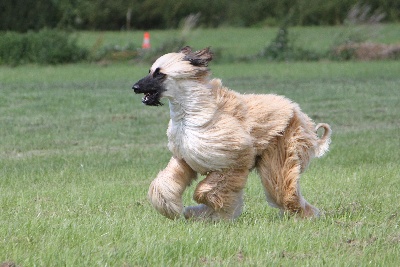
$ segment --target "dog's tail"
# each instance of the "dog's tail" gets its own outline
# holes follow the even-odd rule
[[[316,157],[320,157],[324,155],[329,149],[329,145],[331,141],[330,137],[332,133],[332,131],[329,125],[325,123],[318,123],[320,124],[316,125],[315,130],[317,132],[319,128],[323,128],[324,130],[324,132],[320,139],[318,141],[318,145],[316,149]]]

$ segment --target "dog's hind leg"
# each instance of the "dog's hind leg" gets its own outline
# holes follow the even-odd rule
[[[318,209],[309,204],[302,196],[300,190],[299,181],[300,175],[307,166],[309,160],[312,156],[312,146],[309,141],[305,140],[303,135],[304,129],[292,122],[283,135],[278,137],[270,143],[269,147],[259,157],[256,163],[256,168],[263,184],[267,200],[270,205],[285,211],[299,215],[301,217],[318,217],[319,213]]]
[[[163,215],[171,219],[175,219],[179,217],[183,210],[182,195],[187,186],[189,186],[192,180],[196,179],[197,175],[184,160],[180,160],[172,157],[169,163],[165,169],[161,171],[151,183],[148,194],[149,199],[154,208],[160,212]]]
[[[199,183],[195,190],[194,196],[194,200],[201,205],[188,207],[185,209],[184,214],[187,219],[191,218],[198,219],[209,219],[215,221],[223,219],[226,220],[231,220],[236,218],[241,214],[243,206],[243,190],[250,170],[230,170],[223,172],[210,172],[204,180]]]

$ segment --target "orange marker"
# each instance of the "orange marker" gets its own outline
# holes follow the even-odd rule
[[[144,37],[142,47],[144,49],[150,49],[150,36],[149,32],[145,32],[144,35]]]

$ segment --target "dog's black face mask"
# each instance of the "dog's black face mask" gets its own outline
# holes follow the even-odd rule
[[[134,84],[132,88],[136,94],[144,94],[144,97],[142,99],[142,103],[151,106],[159,106],[163,104],[160,101],[161,95],[165,90],[163,83],[166,78],[166,74],[162,73],[158,67],[154,72],[141,79],[136,83]]]

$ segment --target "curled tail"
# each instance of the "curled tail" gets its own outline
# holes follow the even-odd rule
[[[324,130],[324,132],[320,139],[318,140],[318,144],[316,148],[316,157],[320,157],[324,155],[329,149],[329,145],[331,141],[330,137],[332,132],[332,131],[329,125],[325,123],[318,123],[320,124],[316,125],[315,130],[317,132],[319,128],[323,128]]]

